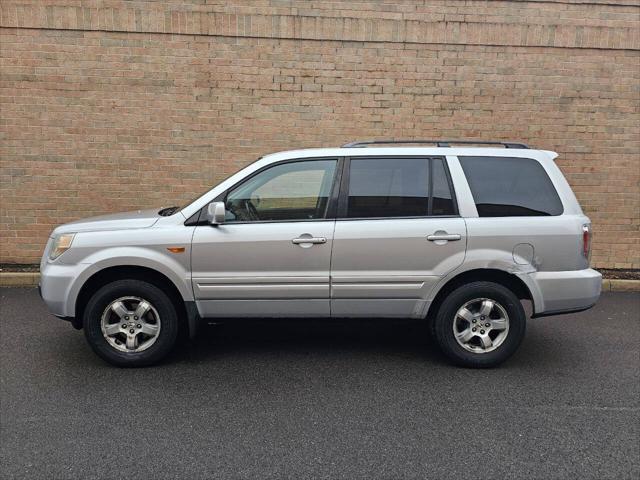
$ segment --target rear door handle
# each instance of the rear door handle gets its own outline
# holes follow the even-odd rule
[[[327,239],[324,237],[300,237],[292,239],[292,243],[295,244],[323,244],[327,242]]]
[[[461,239],[461,235],[459,234],[455,234],[438,233],[430,235],[427,236],[427,240],[432,241],[456,241]]]

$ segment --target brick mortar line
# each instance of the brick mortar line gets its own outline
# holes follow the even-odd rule
[[[604,2],[590,1],[588,0],[582,1],[546,0],[525,0],[525,3],[533,3],[552,4],[571,5],[580,6],[585,5],[589,6],[612,7],[636,7],[639,5],[635,2],[623,3]],[[519,0],[502,0],[512,3],[519,3]]]
[[[635,26],[587,25],[568,23],[537,24],[532,22],[466,21],[455,19],[434,20],[414,18],[403,19],[348,16],[334,16],[286,13],[246,12],[241,13],[174,9],[150,9],[127,6],[87,8],[67,5],[48,6],[10,4],[0,9],[0,27],[58,31],[160,34],[275,39],[372,42],[421,44],[488,45],[617,50],[640,50],[640,37]]]
[[[236,34],[230,35],[211,33],[156,32],[152,31],[143,31],[72,28],[8,26],[0,25],[0,29],[15,30],[69,31],[74,32],[96,32],[122,34],[165,35],[206,37],[237,38],[272,40],[352,43],[362,43],[385,44],[385,43],[415,45],[455,45],[460,46],[524,48],[529,49],[533,48],[552,49],[583,50],[634,52],[639,52],[640,48],[628,47],[621,48],[617,47],[573,46],[564,46],[537,44],[527,45],[523,44],[462,42],[458,43],[443,41],[426,41],[422,42],[394,40],[371,40],[343,39],[282,36],[267,36]]]
[[[500,0],[496,3],[504,3],[516,5],[529,4],[558,5],[566,5],[578,8],[585,6],[599,7],[604,9],[608,8],[629,7],[639,7],[638,3],[630,0],[626,2],[613,2],[586,0]],[[37,2],[29,1],[25,2],[17,0],[10,0],[6,2],[8,5],[24,7],[36,7],[45,8],[49,7],[72,8],[119,8],[110,6],[97,6],[91,3],[89,5],[77,4],[69,4],[62,1],[59,3],[47,4],[39,6]],[[241,12],[248,6],[239,6],[229,5],[219,10],[215,10],[220,7],[214,4],[202,4],[200,5],[186,5],[187,9],[178,8],[177,11],[193,11],[211,13],[235,13],[231,9],[238,8]],[[159,7],[150,2],[151,6],[142,4],[150,9],[169,10],[173,9],[176,10],[175,6],[167,5],[165,9],[163,5]],[[467,5],[471,2],[476,3],[482,3],[484,0],[453,0],[458,4]],[[281,8],[276,6],[256,7],[261,10],[267,10],[270,8]],[[355,8],[339,8],[334,11],[353,11]],[[306,9],[313,10],[326,11],[326,9],[310,7]],[[298,9],[305,9],[305,7],[290,7]],[[374,10],[365,10],[368,12],[377,12]],[[401,12],[411,14],[416,12]],[[387,10],[381,13],[389,13]],[[124,8],[135,8],[128,6]],[[210,6],[211,10],[205,8]]]
[[[614,3],[591,1],[576,1],[550,0],[525,0],[524,3],[556,4],[560,5],[587,6],[612,7],[638,7],[637,3]],[[502,0],[515,4],[519,3],[519,0]]]

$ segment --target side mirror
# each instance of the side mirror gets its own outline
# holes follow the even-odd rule
[[[224,223],[226,210],[225,209],[225,202],[213,202],[208,205],[207,215],[208,221],[211,225],[219,225]]]

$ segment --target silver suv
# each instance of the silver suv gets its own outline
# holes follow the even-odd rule
[[[158,362],[172,349],[181,330],[193,337],[203,320],[234,317],[407,318],[427,321],[434,339],[448,358],[457,364],[473,367],[493,367],[512,355],[524,337],[527,316],[522,302],[530,302],[533,317],[580,311],[593,306],[601,293],[601,275],[589,267],[591,225],[554,160],[556,153],[504,142],[376,141],[351,143],[339,148],[297,150],[266,155],[185,206],[109,215],[68,223],[53,230],[41,262],[41,295],[51,311],[83,331],[94,352],[107,361],[118,366],[140,366]]]

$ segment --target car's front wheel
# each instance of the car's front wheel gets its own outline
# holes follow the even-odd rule
[[[491,282],[475,282],[462,286],[450,293],[442,303],[432,325],[432,330],[439,346],[445,355],[455,363],[463,366],[479,368],[493,367],[507,360],[516,350],[524,337],[526,326],[526,314],[520,301],[512,291],[499,284]]]
[[[154,285],[140,280],[119,280],[108,284],[99,289],[90,299],[85,309],[83,321],[85,336],[92,349],[102,358],[112,364],[125,367],[133,367],[150,365],[159,361],[169,353],[175,344],[178,333],[178,318],[176,309],[171,300],[161,289]]]

